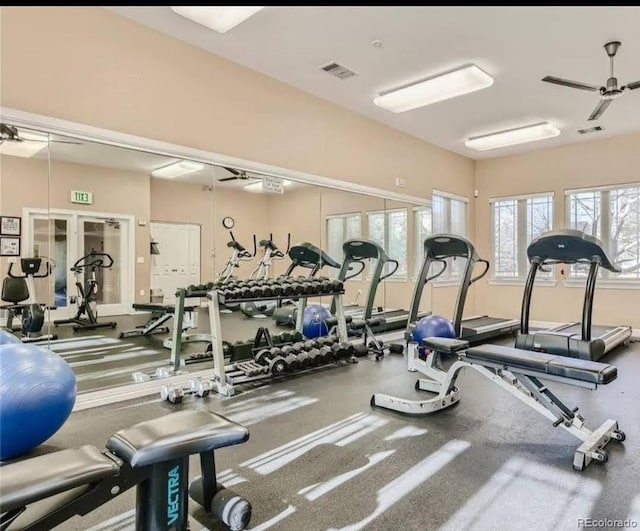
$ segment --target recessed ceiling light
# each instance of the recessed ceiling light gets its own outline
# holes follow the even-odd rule
[[[264,6],[252,6],[248,7],[240,6],[170,6],[175,13],[223,34],[246,20],[256,13],[264,8]]]
[[[560,130],[547,121],[535,124],[469,138],[465,143],[466,146],[477,151],[484,151],[534,141],[555,137],[560,134]]]
[[[16,156],[26,158],[32,157],[41,151],[47,148],[49,139],[47,134],[33,132],[21,129],[19,132],[20,141],[15,141],[5,140],[0,143],[0,154],[5,155]]]
[[[195,162],[182,160],[154,170],[150,173],[155,177],[168,178],[175,178],[202,170],[205,166],[203,164]]]
[[[486,88],[492,85],[494,81],[492,77],[475,65],[469,65],[431,78],[380,94],[373,99],[374,104],[395,113],[403,112]]]
[[[373,39],[370,43],[371,46],[377,48],[382,48],[384,47],[384,43],[382,40],[376,39],[374,41]]]

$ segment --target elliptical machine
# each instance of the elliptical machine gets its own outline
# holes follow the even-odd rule
[[[23,274],[14,274],[12,270],[14,264],[10,262],[7,274],[2,286],[2,300],[11,304],[0,306],[0,309],[7,310],[6,329],[16,334],[23,343],[58,339],[55,334],[41,334],[45,317],[44,311],[47,305],[36,303],[34,278],[47,278],[52,273],[52,265],[50,260],[45,257],[46,265],[44,273],[38,274],[42,264],[42,258],[20,258],[20,265]],[[16,328],[12,322],[16,317],[20,317],[20,325]]]
[[[256,238],[254,234],[253,239],[253,253],[251,253],[235,239],[232,231],[229,231],[231,240],[227,242],[227,246],[232,250],[232,254],[221,273],[217,277],[216,284],[224,284],[236,279],[234,275],[234,270],[239,267],[241,261],[251,261],[255,256],[257,251]],[[227,304],[220,309],[220,313],[228,314],[240,307],[239,303]]]
[[[110,269],[114,262],[112,257],[108,253],[92,251],[75,262],[71,269],[75,276],[75,283],[77,291],[77,296],[72,298],[71,302],[76,302],[78,308],[76,315],[72,318],[53,321],[55,326],[73,324],[73,331],[91,330],[99,328],[116,328],[117,322],[112,322],[97,323],[97,297],[98,285],[95,272],[99,269]],[[86,278],[85,272],[89,272],[89,279]]]
[[[272,233],[269,238],[259,241],[259,246],[263,253],[258,265],[251,274],[248,281],[254,280],[259,281],[268,279],[270,274],[270,270],[273,260],[279,260],[284,259],[285,255],[274,243]],[[241,311],[248,317],[263,319],[273,314],[277,306],[276,301],[258,301],[258,303],[252,301],[240,304]],[[291,234],[289,232],[286,254],[290,251]]]

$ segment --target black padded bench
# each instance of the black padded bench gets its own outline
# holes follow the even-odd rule
[[[431,351],[425,361],[418,357],[418,342],[409,342],[407,352],[409,370],[419,371],[426,376],[416,382],[415,389],[436,394],[432,398],[421,400],[404,399],[381,393],[372,396],[371,405],[409,414],[428,414],[453,406],[460,400],[460,391],[455,382],[463,368],[473,370],[499,386],[551,421],[554,427],[560,426],[582,442],[574,454],[573,467],[581,471],[592,461],[606,462],[608,458],[605,449],[610,440],[625,441],[625,435],[618,427],[617,421],[608,418],[598,429],[591,430],[586,427],[584,418],[578,412],[578,408],[569,408],[540,380],[548,380],[593,389],[611,382],[617,378],[617,368],[609,364],[556,355],[489,344],[469,348],[469,342],[458,339],[431,337],[423,339],[422,345]],[[442,369],[440,357],[443,353],[457,357],[446,371]]]
[[[133,309],[138,311],[151,312],[150,316],[145,324],[139,326],[132,330],[124,331],[118,334],[118,339],[144,336],[159,334],[168,334],[170,331],[168,327],[162,325],[169,320],[174,317],[176,309],[176,305],[165,304],[137,303],[132,305]],[[190,312],[195,311],[196,306],[188,306],[183,308],[183,312]]]
[[[221,416],[207,411],[188,410],[170,414],[153,420],[142,422],[115,434],[108,440],[107,451],[101,452],[91,445],[56,452],[9,464],[1,468],[0,497],[0,510],[2,514],[2,529],[11,529],[12,522],[18,522],[22,530],[51,529],[77,514],[84,515],[130,488],[137,485],[136,529],[159,531],[167,530],[182,531],[188,528],[188,486],[189,456],[200,454],[202,475],[199,479],[200,502],[209,513],[212,509],[232,529],[243,529],[249,522],[251,511],[250,504],[216,483],[214,450],[245,442],[249,437],[248,429]],[[42,518],[29,521],[27,506],[40,500],[82,486],[88,487],[73,499],[53,508]],[[221,502],[234,499],[233,507],[222,507]]]
[[[506,365],[511,368],[526,369],[565,378],[573,379],[604,386],[617,378],[617,367],[608,364],[586,360],[523,350],[502,346],[488,344],[467,349],[465,355],[470,362],[488,362]]]

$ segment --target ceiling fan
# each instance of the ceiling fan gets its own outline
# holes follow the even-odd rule
[[[613,41],[605,44],[604,47],[610,59],[610,76],[606,82],[606,86],[598,86],[551,76],[544,77],[542,81],[577,89],[595,92],[599,92],[600,97],[600,101],[587,120],[596,120],[602,115],[611,103],[613,99],[617,98],[627,91],[640,88],[640,81],[631,82],[626,85],[618,86],[618,81],[614,74],[614,58],[621,44],[619,41]]]
[[[33,138],[33,136],[46,137],[46,133],[34,133],[31,136],[27,131],[25,135],[21,136],[21,134],[17,127],[11,125],[0,123],[0,144],[7,142],[44,142],[46,143],[51,142],[81,145],[81,142],[73,141],[59,140],[44,138]]]
[[[222,182],[234,180],[248,180],[253,179],[248,175],[246,171],[242,170],[239,170],[235,168],[227,167],[222,167],[234,176],[218,179],[218,182]]]

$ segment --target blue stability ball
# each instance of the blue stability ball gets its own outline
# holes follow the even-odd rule
[[[20,344],[21,340],[15,335],[7,330],[0,330],[0,345],[13,344]]]
[[[456,336],[452,323],[447,319],[441,316],[431,315],[422,318],[416,325],[412,333],[413,340],[418,342],[421,353],[422,351],[422,339],[429,337],[455,338]]]
[[[331,318],[331,313],[327,308],[319,304],[313,304],[307,306],[305,309],[303,319],[303,331],[304,336],[311,339],[328,335],[329,331],[329,327],[326,323],[327,319]]]
[[[76,397],[76,382],[74,373],[68,364],[59,356],[43,348],[32,345],[19,343],[0,346],[0,460],[10,459],[28,452],[51,437],[63,424],[71,413]]]

